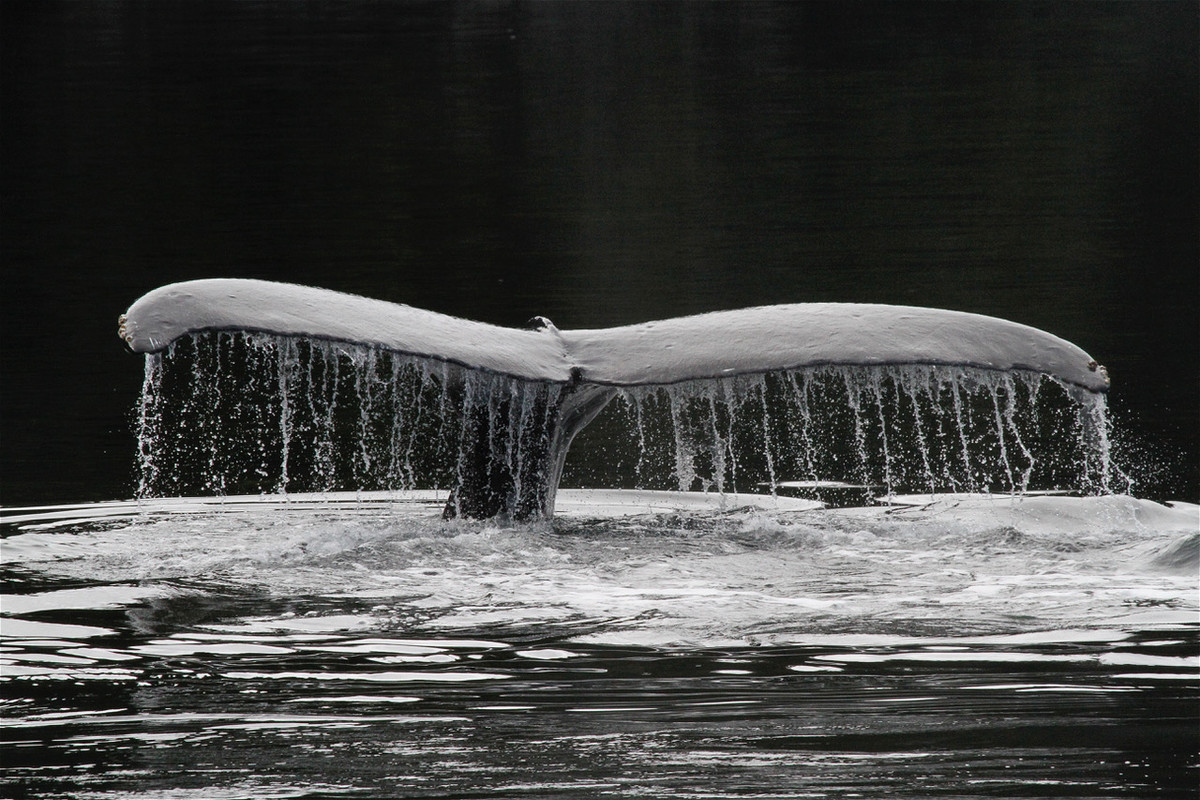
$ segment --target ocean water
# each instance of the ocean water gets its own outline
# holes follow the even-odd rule
[[[1196,326],[1197,54],[1194,6],[1184,3],[977,4],[689,3],[63,3],[4,0],[0,7],[4,203],[0,450],[2,796],[66,798],[501,797],[1197,797],[1200,774],[1196,507],[1131,499],[1200,501]],[[1119,475],[1098,474],[1071,447],[1022,450],[1077,430],[1069,413],[1047,431],[1005,413],[1032,385],[990,386],[962,409],[1001,433],[962,444],[951,391],[914,402],[904,379],[805,383],[839,410],[811,415],[792,385],[751,387],[745,409],[777,401],[779,413],[732,418],[706,398],[686,406],[668,393],[621,398],[577,440],[565,485],[676,490],[694,462],[692,489],[799,492],[826,478],[860,485],[820,487],[825,509],[791,498],[568,491],[552,524],[443,521],[439,493],[374,494],[388,485],[446,486],[448,475],[420,458],[455,427],[397,442],[385,408],[310,391],[326,374],[307,353],[288,423],[264,385],[209,380],[145,416],[136,403],[143,365],[115,336],[117,315],[146,290],[206,276],[262,278],[322,286],[507,326],[544,314],[564,329],[602,327],[759,304],[817,301],[907,303],[985,313],[1033,325],[1077,343],[1110,369]],[[774,460],[745,456],[735,476],[709,473],[732,440],[779,442]],[[190,433],[147,462],[136,439],[147,418]],[[925,440],[899,437],[879,411],[921,406]],[[885,483],[902,492],[992,492],[865,504]],[[265,398],[244,418],[218,400]],[[12,508],[133,497],[140,491],[166,499]],[[1001,493],[1082,488],[1093,497]]]
[[[768,496],[563,490],[555,520],[527,526],[441,519],[444,493],[420,492],[179,499],[4,510],[3,636],[4,796],[81,798],[392,797],[1191,797],[1200,773],[1200,630],[1197,565],[1200,530],[1197,507],[1109,496],[930,495],[892,498],[891,504],[832,509],[805,500]]]

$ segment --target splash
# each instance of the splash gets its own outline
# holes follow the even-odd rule
[[[181,337],[160,353],[147,354],[141,398],[137,404],[139,497],[449,488],[448,515],[534,517],[551,512],[560,477],[574,485],[725,492],[744,491],[782,492],[837,483],[857,487],[863,499],[909,492],[1025,492],[1045,489],[1102,495],[1127,479],[1111,463],[1105,395],[1083,391],[1037,373],[934,366],[822,366],[744,376],[622,389],[515,378],[364,345],[257,333],[211,332]],[[569,464],[564,460],[574,437],[602,410],[574,449]]]

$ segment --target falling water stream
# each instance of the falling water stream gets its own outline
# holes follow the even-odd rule
[[[1095,495],[1129,489],[1111,463],[1104,396],[1075,390],[1041,374],[915,365],[911,366],[831,366],[621,390],[618,401],[581,436],[568,461],[567,481],[591,486],[700,491],[779,491],[790,486],[850,485],[863,488],[861,499],[914,492],[1020,492],[1054,490]],[[522,462],[547,446],[547,416],[563,386],[533,382],[352,344],[241,333],[207,333],[179,340],[164,353],[148,355],[138,415],[139,497],[446,487],[461,481],[467,445],[482,436],[498,460],[520,478]],[[514,411],[500,414],[502,402]]]

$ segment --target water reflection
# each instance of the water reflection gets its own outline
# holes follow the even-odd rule
[[[169,653],[154,643],[133,648],[143,657],[136,670],[119,677],[57,666],[66,682],[50,697],[9,702],[7,785],[31,786],[47,796],[90,789],[102,797],[154,796],[154,789],[237,793],[310,792],[325,796],[497,792],[579,793],[605,788],[618,796],[770,793],[879,791],[915,797],[951,788],[993,794],[1038,788],[1042,796],[1123,794],[1133,791],[1183,791],[1188,781],[1196,658],[1155,654],[1196,648],[1195,629],[1116,635],[1117,641],[1055,642],[1053,633],[1025,646],[975,643],[841,648],[828,646],[703,651],[568,646],[554,657],[493,642],[445,643],[465,666],[437,664],[399,673],[368,654],[411,645],[404,639],[326,635],[316,644],[299,644],[292,633],[269,637],[276,651],[213,649],[211,638],[172,637]],[[122,693],[105,692],[106,704],[81,711],[59,711],[62,703],[89,706],[91,680],[128,688]],[[10,689],[46,685],[47,673],[7,673]],[[838,672],[804,671],[803,667],[837,665]],[[336,758],[354,766],[351,773],[336,768]],[[1131,661],[1142,673],[1122,672]]]
[[[597,494],[567,495],[570,512],[552,526],[510,528],[440,521],[437,502],[389,497],[179,499],[111,507],[99,523],[92,507],[49,508],[7,516],[0,680],[4,695],[5,791],[15,796],[124,798],[181,797],[584,795],[691,797],[874,795],[1186,796],[1193,784],[1200,674],[1195,575],[1158,567],[1159,552],[1195,552],[1195,508],[1171,508],[1125,498],[907,498],[908,505],[823,510],[809,505],[739,509],[686,507],[664,514],[672,495],[647,498],[657,512],[607,516]]]

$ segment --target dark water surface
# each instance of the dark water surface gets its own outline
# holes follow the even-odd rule
[[[3,251],[0,499],[7,505],[130,497],[133,481],[130,418],[141,370],[114,335],[116,316],[141,294],[163,283],[199,277],[257,277],[319,285],[507,325],[545,314],[563,328],[595,327],[764,303],[830,301],[911,303],[987,313],[1034,325],[1074,341],[1110,368],[1114,402],[1142,497],[1200,499],[1200,276],[1198,39],[1195,3],[819,4],[519,4],[32,3],[8,0],[1,5]]]
[[[1200,780],[1200,632],[1196,506],[1200,493],[1200,369],[1198,215],[1200,81],[1195,3],[613,4],[39,3],[0,1],[0,459],[4,796],[78,798],[503,797],[1197,797]],[[811,300],[909,303],[986,313],[1041,327],[1079,344],[1111,370],[1118,456],[1137,497],[925,497],[865,508],[815,509],[793,503],[748,510],[694,498],[575,494],[552,525],[513,526],[441,520],[441,496],[179,500],[21,510],[13,507],[130,498],[136,485],[133,415],[143,364],[116,339],[116,318],[136,297],[162,283],[212,276],[265,278],[326,286],[510,326],[542,313],[564,328],[604,326],[738,306]],[[607,475],[603,445],[572,473]]]

